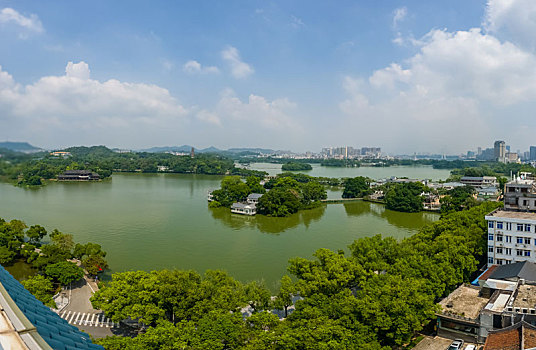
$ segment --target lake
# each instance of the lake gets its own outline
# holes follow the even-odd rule
[[[312,170],[306,171],[297,171],[311,176],[336,178],[364,176],[377,180],[395,176],[400,178],[405,177],[413,179],[419,179],[446,180],[450,175],[450,170],[446,169],[435,169],[431,166],[402,166],[380,167],[326,167],[316,163],[312,163]],[[251,163],[246,169],[265,171],[270,175],[275,175],[282,172],[281,168],[282,164],[268,163]]]
[[[309,259],[317,248],[344,249],[357,238],[381,234],[400,239],[417,232],[420,227],[438,219],[438,215],[433,213],[400,213],[387,210],[381,205],[361,201],[342,204],[330,204],[285,218],[272,218],[263,216],[247,217],[231,214],[227,208],[208,209],[206,197],[207,191],[218,188],[222,177],[218,176],[181,174],[114,174],[112,179],[94,183],[51,183],[39,189],[19,188],[7,183],[0,183],[0,217],[8,220],[18,218],[29,224],[42,224],[49,232],[56,228],[65,233],[72,233],[76,241],[83,243],[90,241],[101,244],[105,251],[112,271],[145,270],[167,268],[194,269],[201,272],[207,269],[225,269],[234,277],[243,281],[263,279],[271,289],[285,272],[289,258],[301,256]],[[330,198],[340,196],[340,191],[330,191]]]

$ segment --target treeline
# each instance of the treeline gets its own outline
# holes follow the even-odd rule
[[[21,283],[47,306],[56,307],[52,299],[55,289],[76,281],[83,277],[84,273],[83,269],[68,260],[74,258],[80,260],[82,265],[89,274],[96,275],[108,267],[107,261],[105,259],[106,254],[98,244],[92,243],[83,244],[75,243],[72,234],[64,234],[55,229],[49,234],[50,242],[44,244],[44,240],[48,233],[45,228],[39,225],[28,226],[23,222],[19,220],[6,221],[0,217],[0,264],[9,265],[18,260],[23,260],[35,268],[39,274],[31,277]]]
[[[293,161],[289,161],[289,162],[283,164],[282,166],[282,170],[285,171],[305,171],[312,170],[312,166],[308,163],[297,162]]]
[[[71,153],[71,156],[59,157],[44,153],[40,153],[33,156],[16,156],[11,153],[0,158],[0,175],[5,177],[22,185],[41,185],[43,180],[55,179],[60,174],[67,170],[90,170],[98,173],[101,178],[108,178],[114,171],[127,172],[157,173],[160,167],[168,172],[179,173],[210,174],[218,175],[233,174],[245,176],[250,175],[265,176],[265,172],[236,168],[232,159],[213,154],[200,154],[192,158],[188,156],[177,156],[166,153],[149,153],[145,152],[117,153],[103,146],[95,146],[93,147],[73,147],[63,150]]]
[[[421,229],[419,233],[400,242],[393,238],[377,236],[359,239],[349,246],[350,254],[323,249],[317,250],[313,259],[295,258],[290,260],[288,270],[294,277],[284,276],[272,301],[269,292],[261,282],[240,283],[221,271],[208,271],[202,276],[193,271],[165,270],[149,272],[127,272],[113,274],[111,281],[95,294],[92,300],[94,307],[102,309],[116,322],[126,318],[137,319],[146,329],[136,337],[110,337],[96,341],[109,349],[297,349],[353,349],[378,350],[397,348],[410,342],[413,336],[434,318],[434,314],[438,309],[436,302],[464,282],[468,282],[479,266],[485,263],[487,225],[484,216],[499,205],[488,202],[471,209],[446,215],[436,222]],[[291,306],[293,295],[302,298],[295,303],[295,311],[282,320],[270,312],[274,308],[284,310]],[[252,314],[242,313],[247,306]]]

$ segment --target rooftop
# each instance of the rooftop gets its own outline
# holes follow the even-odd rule
[[[486,220],[489,217],[504,218],[517,219],[536,220],[536,213],[532,212],[522,212],[512,211],[498,210],[491,213],[486,216]]]
[[[511,264],[497,266],[494,270],[489,276],[490,279],[497,279],[501,280],[508,279],[523,279],[529,281],[536,282],[536,264],[531,262],[525,261]]]
[[[536,308],[536,286],[532,285],[520,285],[518,288],[516,297],[513,304],[514,307],[525,308]]]
[[[439,303],[443,313],[451,313],[458,316],[462,316],[466,318],[474,319],[477,318],[483,307],[488,303],[489,299],[481,297],[479,295],[480,289],[476,287],[465,285],[461,285],[447,297],[441,301]]]
[[[536,327],[531,325],[525,321],[521,321],[509,327],[497,330],[490,331],[485,343],[484,350],[518,350],[531,349],[536,347]]]

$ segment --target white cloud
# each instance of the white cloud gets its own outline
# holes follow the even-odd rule
[[[68,77],[77,78],[87,80],[85,79],[89,79],[90,75],[90,71],[89,66],[88,64],[82,61],[76,64],[70,61],[67,65],[65,70],[67,78]]]
[[[524,47],[534,50],[536,47],[536,38],[534,34],[536,31],[536,1],[530,0],[488,0],[485,13],[483,26],[488,32],[493,34],[502,39],[508,40]]]
[[[33,14],[29,15],[28,17],[21,14],[17,11],[11,8],[3,8],[0,12],[0,24],[14,24],[22,28],[25,32],[19,33],[19,37],[24,38],[26,37],[28,33],[42,33],[44,30],[42,24],[37,15]]]
[[[305,23],[299,18],[293,15],[291,15],[291,26],[297,29],[305,26]]]
[[[394,29],[398,28],[398,24],[404,20],[406,18],[407,14],[407,8],[405,7],[401,7],[396,9],[395,9],[393,13],[393,18],[392,25]]]
[[[187,73],[192,74],[196,74],[203,73],[201,74],[219,73],[219,69],[217,67],[213,66],[203,66],[198,62],[194,60],[190,60],[183,65],[183,70]]]
[[[181,125],[188,111],[175,100],[167,90],[155,85],[122,82],[112,79],[103,82],[90,79],[88,65],[84,62],[75,63],[69,62],[64,76],[47,76],[30,85],[23,86],[16,84],[7,72],[0,70],[0,110],[5,111],[0,116],[0,123],[4,126],[0,132],[0,138],[10,136],[4,133],[19,134],[18,137],[40,141],[47,137],[54,137],[56,141],[70,139],[69,144],[79,144],[80,140],[86,140],[90,142],[99,142],[101,136],[110,142],[114,136],[120,139],[123,134],[128,133],[132,139],[165,125],[168,127]]]
[[[416,42],[419,52],[408,59],[375,71],[366,79],[346,77],[342,85],[347,97],[340,105],[340,110],[349,118],[345,121],[357,128],[364,126],[378,133],[364,134],[363,139],[378,140],[394,149],[398,147],[407,151],[425,149],[459,151],[479,144],[484,145],[495,137],[506,138],[504,118],[509,118],[509,127],[521,122],[536,133],[536,122],[530,122],[528,127],[525,122],[526,114],[520,106],[534,106],[536,99],[536,56],[531,52],[508,41],[502,41],[497,37],[478,28],[465,31],[449,32],[445,30],[433,30]],[[520,142],[532,142],[528,138]],[[490,0],[489,5],[496,1]]]
[[[242,61],[240,55],[238,51],[235,47],[230,46],[222,51],[222,56],[223,60],[227,62],[231,69],[231,73],[235,78],[239,79],[243,79],[249,76],[254,73],[254,69],[248,64]]]

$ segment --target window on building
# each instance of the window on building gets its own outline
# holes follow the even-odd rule
[[[516,240],[517,244],[523,244],[523,237],[516,237]]]
[[[504,248],[504,254],[507,255],[511,255],[511,248]]]
[[[496,250],[497,254],[502,254],[503,252],[503,248],[501,247],[497,247]]]
[[[511,224],[512,223],[506,223],[506,230],[511,230],[511,226],[512,228]]]
[[[498,242],[502,242],[503,240],[503,235],[499,234],[496,235],[496,239]]]
[[[516,250],[516,255],[519,256],[523,256],[523,250],[518,250],[520,249]]]
[[[489,234],[488,236],[488,240],[493,241],[494,239],[494,235],[493,234]]]
[[[503,229],[503,222],[497,222],[497,229]]]
[[[517,231],[523,231],[523,224],[517,224]]]
[[[526,232],[530,232],[531,230],[531,225],[529,224],[525,224],[525,230]]]
[[[488,228],[494,228],[494,222],[493,221],[489,221],[488,224]]]
[[[493,257],[489,257],[488,259],[488,263],[490,264],[493,264],[494,260]]]
[[[526,257],[530,257],[531,256],[530,252],[531,253],[529,250],[525,250],[524,252],[524,256]]]
[[[494,246],[488,246],[488,251],[489,253],[493,253]]]
[[[503,260],[501,259],[497,259],[497,264],[499,265],[503,265]]]
[[[530,245],[531,241],[531,239],[529,238],[524,238],[524,244],[529,245]]]
[[[505,236],[505,239],[506,243],[511,243],[512,241],[512,236]]]

